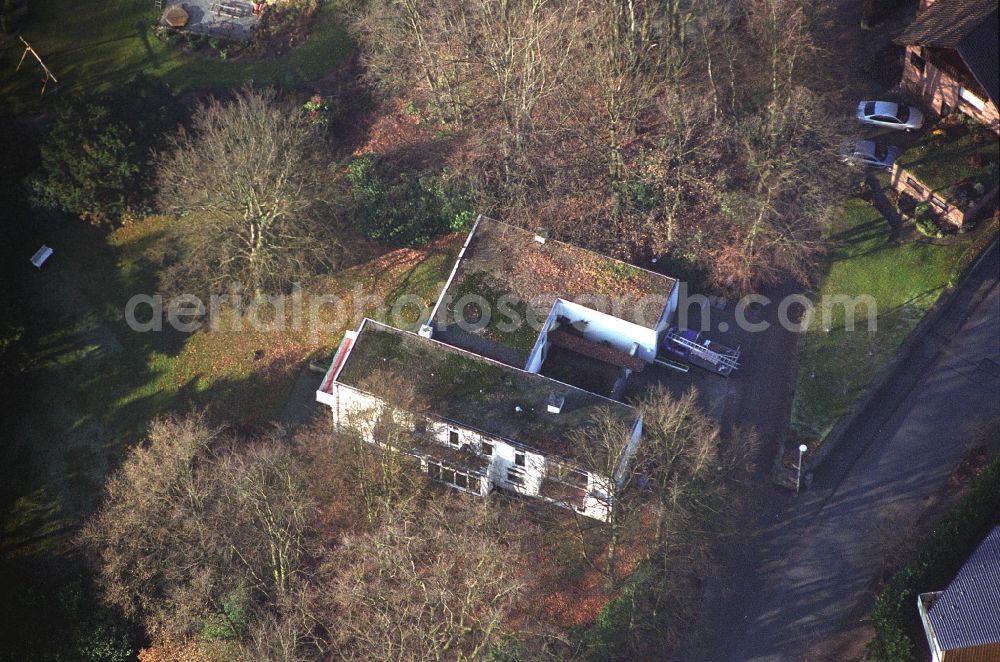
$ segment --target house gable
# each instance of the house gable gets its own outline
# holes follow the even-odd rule
[[[939,0],[919,13],[915,21],[894,41],[908,48],[909,57],[916,56],[934,62],[934,76],[921,71],[922,77],[934,78],[941,74],[948,76],[954,83],[970,90],[977,96],[992,102],[994,113],[998,102],[998,14],[995,0]],[[940,87],[940,82],[932,80],[927,82]],[[904,71],[904,83],[908,75]],[[908,72],[912,78],[915,72]]]

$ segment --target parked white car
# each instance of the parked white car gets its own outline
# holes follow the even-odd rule
[[[858,105],[856,118],[864,124],[893,129],[913,130],[918,129],[922,126],[924,119],[923,113],[917,108],[903,104],[898,104],[894,102],[880,101],[861,101]]]
[[[901,153],[901,149],[895,146],[870,140],[852,140],[842,143],[840,150],[840,160],[847,164],[856,167],[889,169]]]

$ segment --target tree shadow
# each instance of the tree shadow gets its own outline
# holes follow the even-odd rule
[[[373,88],[364,81],[361,68],[356,58],[352,58],[346,64],[317,81],[313,81],[308,86],[313,92],[331,97],[335,103],[338,111],[328,125],[329,135],[334,146],[336,158],[348,158],[369,140],[371,128],[379,115],[380,105],[375,97]]]
[[[876,208],[889,224],[891,228],[890,241],[896,240],[900,234],[903,226],[902,220],[895,207],[888,198],[884,190],[880,185],[874,175],[870,173],[866,176],[866,180],[873,195],[873,203]]]
[[[408,269],[396,288],[388,293],[388,304],[411,291],[410,286],[421,267],[437,257],[437,252],[433,251],[428,251],[421,259]]]
[[[150,43],[148,34],[150,26],[147,22],[140,20],[136,22],[135,27],[139,37],[146,51],[148,60],[152,66],[157,66],[159,63],[155,53]]]
[[[891,234],[886,235],[885,218],[854,226],[847,230],[830,236],[832,246],[828,254],[828,259],[832,262],[844,261],[875,254],[895,246],[890,240]]]

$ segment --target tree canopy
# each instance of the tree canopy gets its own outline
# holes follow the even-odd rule
[[[64,104],[60,109],[50,131],[41,146],[41,174],[34,182],[35,197],[42,205],[77,215],[86,220],[99,225],[114,225],[128,212],[139,214],[146,208],[151,190],[146,164],[152,147],[156,146],[175,119],[174,103],[167,87],[139,77],[118,91],[102,95],[87,95]]]
[[[213,99],[196,107],[190,129],[183,128],[168,139],[166,148],[155,155],[157,200],[163,211],[179,215],[178,233],[181,255],[171,269],[169,281],[179,287],[219,290],[236,281],[251,292],[271,288],[287,291],[295,281],[313,275],[317,269],[337,263],[338,249],[329,194],[330,171],[320,127],[309,121],[303,109],[283,107],[274,91],[244,87],[228,101]]]

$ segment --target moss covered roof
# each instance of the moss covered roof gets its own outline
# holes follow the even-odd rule
[[[536,242],[534,233],[481,216],[457,267],[454,278],[443,295],[448,302],[449,324],[463,316],[468,320],[470,310],[456,311],[456,304],[470,295],[480,296],[492,307],[491,319],[480,334],[488,340],[519,351],[526,357],[537,339],[537,329],[524,323],[514,330],[502,327],[510,315],[498,314],[497,300],[506,296],[507,308],[523,320],[528,313],[532,319],[544,321],[555,299],[562,298],[649,328],[655,327],[674,287],[675,279],[584,249],[554,240]]]
[[[631,427],[639,416],[634,408],[542,376],[504,365],[424,337],[366,320],[337,379],[342,384],[365,391],[384,400],[391,401],[397,385],[409,385],[428,412],[458,425],[568,459],[579,459],[572,438],[575,431],[588,425],[593,415],[606,408]],[[552,394],[566,398],[560,414],[551,414],[546,408]],[[378,371],[391,378],[374,383],[365,378]]]

